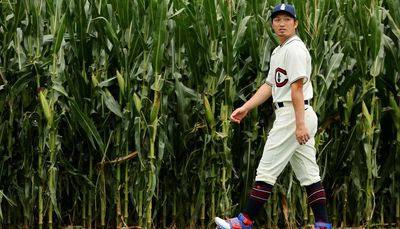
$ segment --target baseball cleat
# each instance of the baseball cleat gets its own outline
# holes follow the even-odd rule
[[[332,225],[328,223],[317,222],[316,224],[315,222],[315,229],[332,229]]]
[[[218,217],[215,217],[215,223],[216,223],[218,228],[223,229],[252,229],[252,227],[253,221],[247,219],[241,212],[238,217],[227,219],[225,220]]]
[[[231,228],[230,224],[229,224],[224,220],[218,217],[215,217],[215,223],[216,223],[218,228],[223,229],[231,229]]]

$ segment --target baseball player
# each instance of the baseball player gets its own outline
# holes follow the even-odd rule
[[[272,27],[281,44],[274,49],[271,58],[269,72],[265,82],[245,104],[233,111],[230,117],[231,121],[238,123],[246,116],[249,111],[263,103],[272,95],[276,118],[264,147],[263,154],[258,166],[255,181],[245,210],[237,217],[225,220],[216,216],[215,221],[219,228],[227,229],[252,228],[253,221],[258,211],[269,197],[277,178],[289,162],[297,178],[307,191],[308,202],[312,209],[315,217],[315,227],[321,229],[331,229],[332,227],[328,220],[325,191],[321,183],[318,166],[316,162],[316,153],[314,136],[317,130],[317,117],[310,102],[313,97],[313,90],[310,78],[311,74],[311,57],[304,43],[296,34],[298,23],[293,5],[287,4],[279,4],[273,8],[271,16]]]

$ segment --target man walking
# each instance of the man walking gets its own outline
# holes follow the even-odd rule
[[[313,96],[313,90],[310,78],[311,74],[311,57],[304,43],[296,34],[298,23],[293,5],[287,4],[278,4],[273,10],[271,15],[272,27],[281,44],[273,52],[271,58],[269,72],[265,82],[249,100],[231,113],[230,120],[239,124],[250,110],[260,105],[272,96],[275,109],[276,118],[265,144],[263,154],[258,166],[255,181],[245,210],[237,217],[225,220],[216,216],[215,221],[219,228],[227,229],[252,228],[253,220],[258,212],[269,197],[276,180],[288,163],[290,163],[300,184],[305,187],[308,197],[308,202],[312,209],[315,217],[315,227],[319,229],[331,229],[332,227],[328,220],[325,191],[321,183],[318,166],[316,162],[316,153],[314,136],[317,130],[317,117],[311,105],[311,100]]]

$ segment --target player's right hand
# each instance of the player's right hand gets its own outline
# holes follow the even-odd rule
[[[247,115],[248,111],[248,109],[246,107],[242,106],[233,111],[230,117],[230,119],[231,121],[236,123],[240,123],[243,118]]]

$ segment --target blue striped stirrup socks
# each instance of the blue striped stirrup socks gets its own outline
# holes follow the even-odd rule
[[[307,192],[308,198],[308,203],[312,209],[315,218],[315,222],[325,223],[329,222],[326,204],[326,196],[325,191],[321,183],[322,182],[318,182],[305,187]]]

